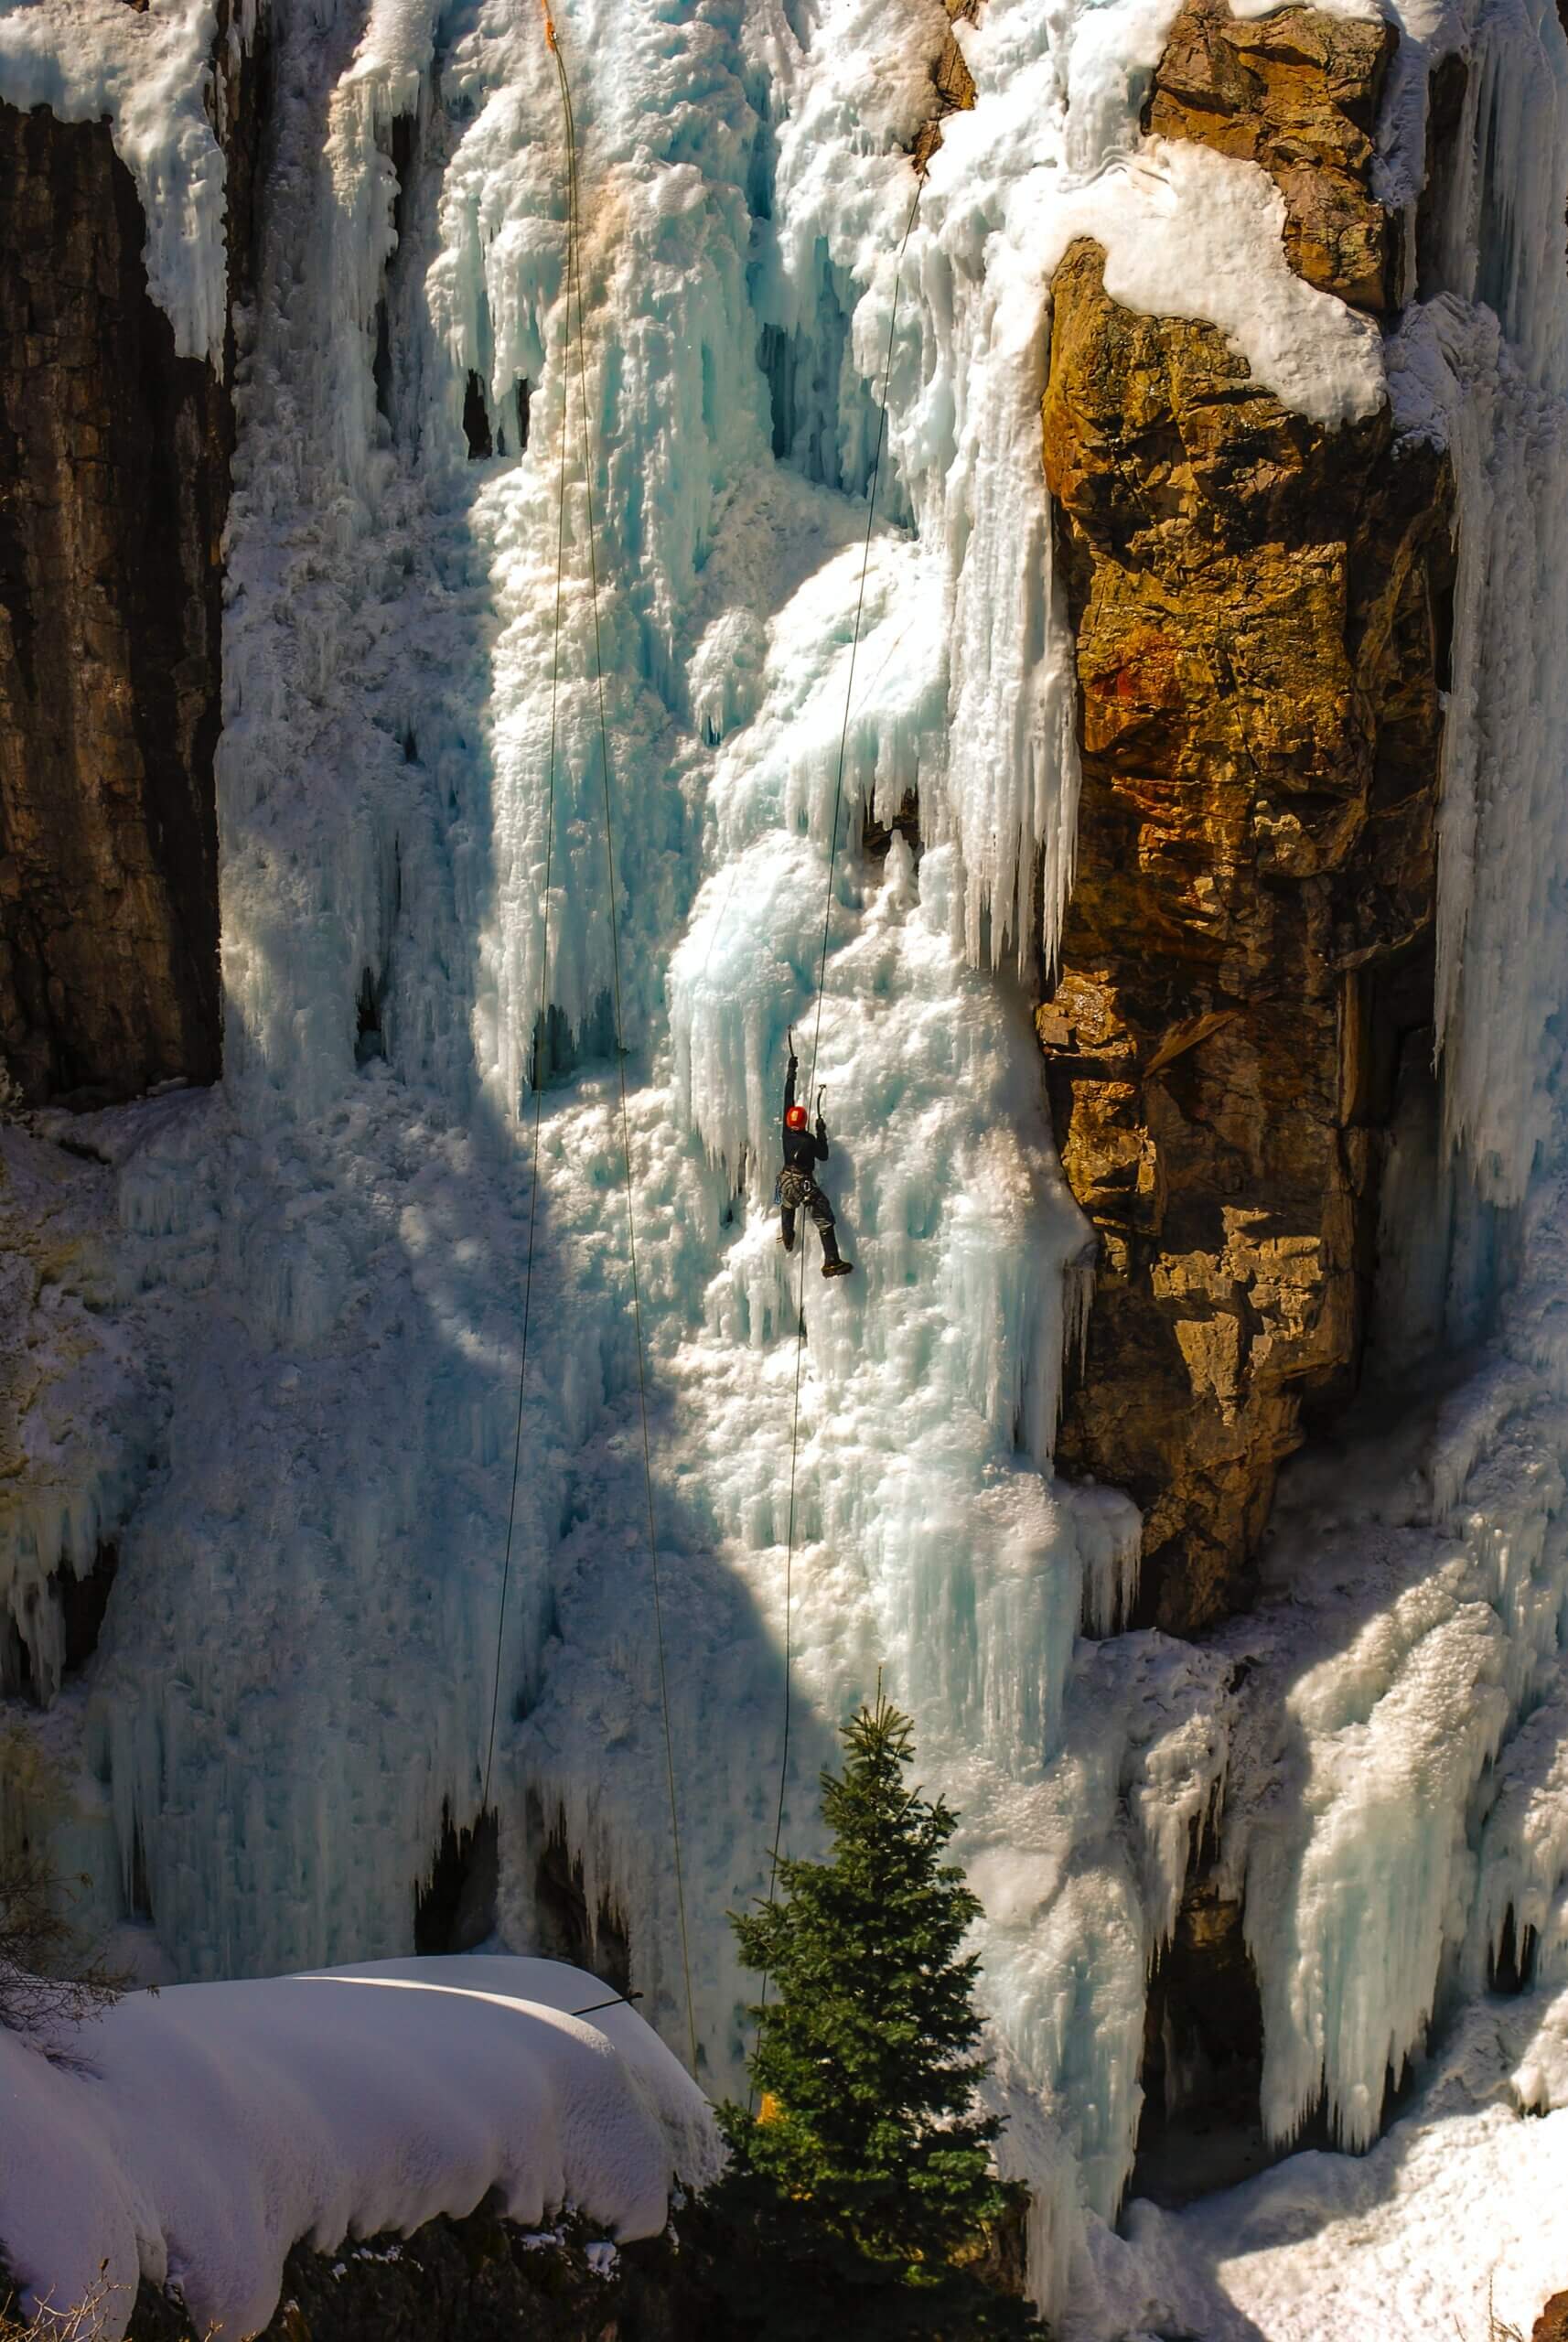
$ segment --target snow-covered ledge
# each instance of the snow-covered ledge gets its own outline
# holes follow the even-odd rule
[[[34,2302],[63,2306],[106,2291],[100,2331],[113,2341],[124,2332],[140,2277],[178,2286],[197,2328],[242,2337],[264,2327],[277,2304],[285,2256],[298,2240],[328,2251],[350,2236],[410,2231],[439,2215],[465,2216],[493,2191],[505,2216],[530,2227],[570,2205],[624,2241],[660,2231],[676,2177],[699,2186],[716,2171],[719,2151],[706,2100],[641,2017],[584,1971],[543,1960],[480,1955],[383,1962],[265,1981],[193,1985],[128,1996],[48,2054],[0,2031],[0,2248]]]

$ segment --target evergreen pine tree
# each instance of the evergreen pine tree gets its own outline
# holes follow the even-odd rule
[[[851,2300],[857,2342],[885,2335],[961,2337],[1039,2332],[1026,2304],[987,2290],[972,2270],[984,2239],[1015,2194],[995,2177],[990,2150],[1000,2125],[976,2103],[986,2065],[976,2054],[982,2026],[973,1998],[978,1961],[961,1948],[982,1907],[944,1856],[957,1817],[905,1783],[914,1755],[911,1723],[878,1693],[843,1730],[847,1754],[842,1775],[822,1776],[823,1813],[833,1837],[827,1862],[782,1861],[777,1900],[733,1921],[746,1963],[768,1979],[749,2068],[761,2116],[734,2105],[720,2110],[733,2165],[708,2204],[711,2244],[736,2334],[822,2336]]]

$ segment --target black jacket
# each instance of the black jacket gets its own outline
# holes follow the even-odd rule
[[[816,1165],[828,1161],[829,1148],[825,1124],[819,1113],[814,1133],[809,1130],[791,1130],[786,1122],[781,1133],[785,1167],[811,1176]],[[785,1116],[796,1101],[796,1082],[798,1061],[792,1054],[789,1060],[784,1103]]]

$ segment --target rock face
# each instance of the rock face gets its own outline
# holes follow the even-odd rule
[[[351,2239],[325,2253],[297,2243],[287,2255],[280,2305],[257,2342],[719,2342],[734,2330],[732,2318],[712,2291],[709,2272],[729,2245],[720,2217],[688,2200],[661,2235],[615,2247],[576,2213],[557,2214],[544,2231],[525,2232],[488,2200],[465,2218],[435,2218],[409,2235]],[[201,2342],[178,2300],[144,2279],[136,2296],[125,2342]],[[1024,2250],[1022,2218],[1011,2214],[990,2245],[985,2266],[1000,2292],[1022,2294]],[[861,2306],[851,2285],[822,2334],[850,2333]],[[0,2260],[0,2309],[8,2291],[4,2262]],[[0,2342],[10,2342],[11,2330],[0,2315]]]
[[[409,2235],[349,2240],[326,2254],[297,2244],[287,2257],[281,2304],[258,2342],[510,2342],[522,2334],[538,2342],[668,2342],[697,2331],[677,2253],[667,2237],[614,2248],[575,2215],[560,2218],[543,2234],[530,2236],[487,2204],[463,2219],[437,2218]],[[130,2321],[127,2342],[197,2342],[189,2322],[177,2302],[144,2281]]]
[[[917,171],[923,174],[935,152],[942,144],[941,120],[955,112],[973,110],[976,100],[976,86],[955,35],[950,30],[930,70],[937,101],[937,112],[919,132],[911,156]],[[978,19],[980,0],[943,0],[950,25],[961,20],[972,23]]]
[[[1392,279],[1399,228],[1369,191],[1377,112],[1398,35],[1391,23],[1344,19],[1297,6],[1253,22],[1232,17],[1226,0],[1188,0],[1172,32],[1144,115],[1144,129],[1165,136],[1189,139],[1263,167],[1278,185],[1286,204],[1285,248],[1293,266],[1308,281],[1358,306],[1381,311],[1398,297]]]
[[[1083,777],[1077,875],[1054,992],[1037,1016],[1066,1175],[1101,1241],[1087,1359],[1062,1424],[1060,1468],[1124,1487],[1145,1511],[1144,1616],[1178,1633],[1198,1630],[1233,1606],[1266,1518],[1280,1461],[1304,1436],[1304,1416],[1341,1402],[1355,1386],[1382,1148],[1402,1063],[1419,1058],[1431,1020],[1435,791],[1452,586],[1453,478],[1435,449],[1396,439],[1388,415],[1333,432],[1286,411],[1212,328],[1127,312],[1107,297],[1098,248],[1079,242],[1058,271],[1043,442],[1078,647]],[[1207,55],[1216,85],[1230,50],[1298,59],[1322,48],[1324,137],[1342,118],[1339,36],[1381,28],[1330,25],[1302,12],[1219,31],[1206,5],[1183,13],[1150,110],[1169,129]],[[1299,132],[1308,76],[1295,63],[1231,121],[1274,156]]]
[[[1531,2342],[1568,2342],[1568,2292],[1554,2294],[1546,2304],[1533,2328]]]
[[[122,1099],[169,1078],[213,1079],[220,1054],[213,753],[220,724],[220,542],[226,515],[234,422],[227,383],[205,361],[177,358],[172,326],[147,294],[141,205],[105,123],[70,124],[0,103],[0,1059],[29,1101]],[[229,149],[231,277],[247,245],[259,114],[253,65],[238,64],[220,95]]]

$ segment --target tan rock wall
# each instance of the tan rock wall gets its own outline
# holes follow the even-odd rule
[[[1293,7],[1254,21],[1233,18],[1226,0],[1187,0],[1171,35],[1144,116],[1144,128],[1161,135],[1190,139],[1265,167],[1280,188],[1286,205],[1285,247],[1293,266],[1308,281],[1356,306],[1380,311],[1394,303],[1398,228],[1369,191],[1378,108],[1398,36],[1391,23],[1338,18],[1311,8]]]
[[[211,1080],[220,1058],[213,752],[220,723],[220,553],[233,432],[229,390],[211,366],[176,357],[172,327],[146,293],[141,205],[105,123],[73,124],[0,103],[0,1058],[28,1098],[124,1098],[169,1077]],[[252,79],[242,67],[223,104],[229,129],[232,263],[247,237],[259,113]]]
[[[941,120],[955,112],[972,110],[976,100],[976,86],[955,35],[950,30],[930,68],[936,100],[936,112],[920,131],[911,156],[917,171],[923,174],[930,159],[942,142]],[[977,21],[981,0],[943,0],[950,24]]]
[[[1101,1242],[1086,1369],[1069,1399],[1058,1456],[1063,1470],[1124,1486],[1145,1510],[1145,1615],[1177,1632],[1198,1629],[1234,1605],[1267,1516],[1279,1462],[1303,1437],[1304,1410],[1330,1407],[1354,1388],[1385,1125],[1401,1047],[1430,1020],[1435,788],[1452,582],[1453,478],[1436,450],[1396,440],[1389,418],[1330,432],[1284,410],[1212,328],[1131,313],[1107,298],[1098,249],[1080,242],[1058,272],[1043,439],[1078,644],[1083,778],[1077,878],[1056,986],[1037,1017],[1066,1172]],[[1305,11],[1290,11],[1292,60],[1326,47],[1324,113],[1337,118],[1334,41]],[[1217,38],[1209,9],[1186,10],[1170,50],[1189,90],[1193,49]],[[1265,30],[1283,42],[1285,17],[1225,30],[1244,49]],[[1150,118],[1170,128],[1175,102],[1163,67]],[[1299,120],[1305,68],[1291,63],[1289,121]]]

